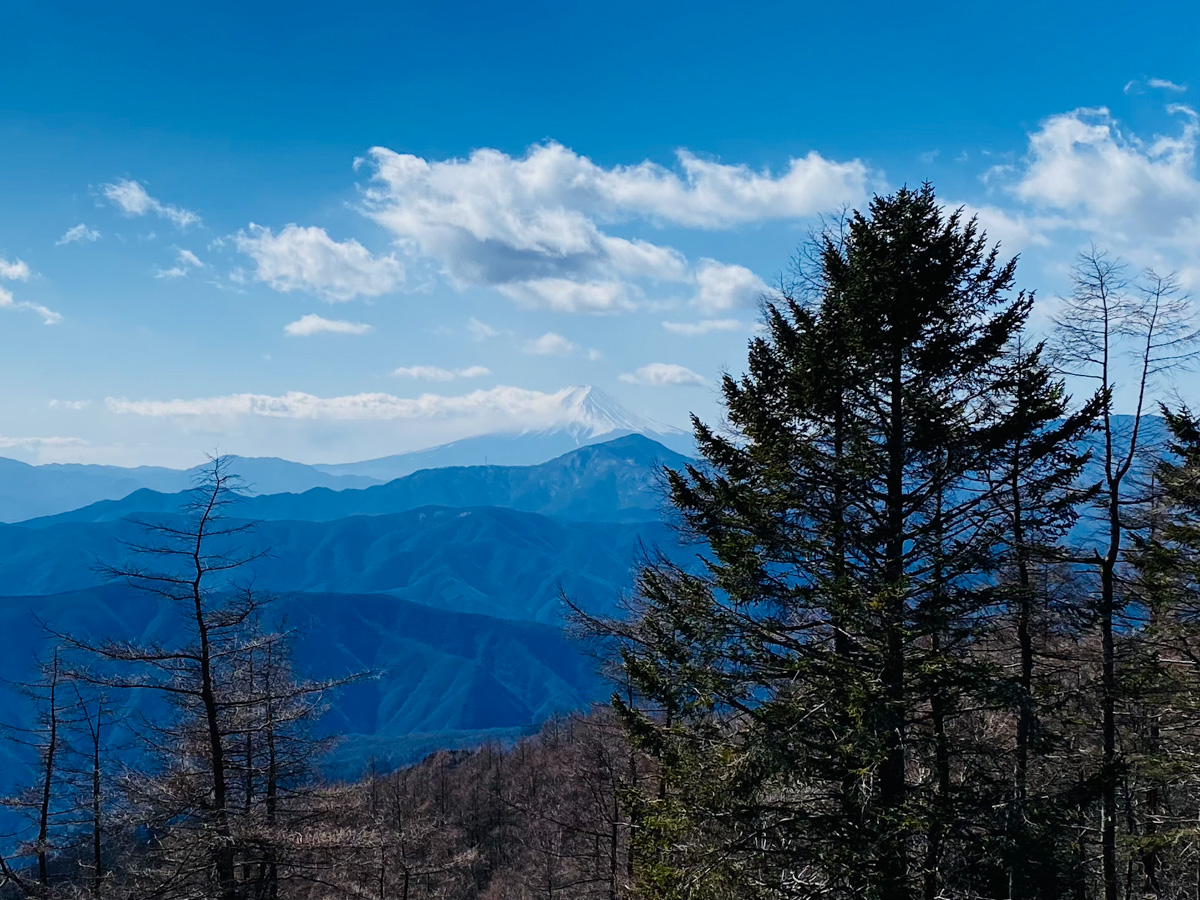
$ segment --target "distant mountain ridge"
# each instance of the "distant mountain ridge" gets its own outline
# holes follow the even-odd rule
[[[184,470],[156,467],[125,468],[113,466],[76,464],[47,464],[35,466],[0,456],[0,522],[13,522],[59,513],[101,501],[119,499],[141,489],[172,493],[188,489],[203,466]],[[264,494],[310,489],[318,486],[334,489],[357,488],[379,483],[376,479],[361,475],[326,473],[314,467],[277,458],[250,458],[232,456],[232,468],[244,481],[247,487]]]
[[[542,430],[481,435],[431,448],[360,462],[311,465],[276,458],[231,456],[233,471],[241,477],[249,490],[258,495],[301,493],[317,487],[337,491],[384,483],[420,470],[452,466],[503,465],[536,465],[586,445],[630,434],[642,434],[680,453],[691,454],[692,444],[689,434],[627,411],[619,402],[595,387],[578,386],[555,393],[552,417],[557,423]],[[199,467],[183,470],[149,466],[130,468],[103,465],[63,464],[33,465],[0,457],[0,522],[14,522],[55,515],[106,500],[118,500],[142,489],[172,494],[190,486]]]
[[[606,442],[585,445],[539,465],[454,467],[423,470],[384,484],[338,490],[319,487],[304,492],[248,496],[235,504],[236,515],[249,519],[272,520],[330,521],[351,516],[393,514],[425,506],[468,507],[491,506],[587,521],[655,521],[662,518],[666,501],[662,487],[661,470],[663,466],[679,469],[691,460],[640,434],[629,434]],[[159,513],[177,510],[184,499],[180,494],[139,490],[120,500],[106,500],[72,511],[22,522],[24,527],[43,528],[68,522],[112,521],[137,513]]]

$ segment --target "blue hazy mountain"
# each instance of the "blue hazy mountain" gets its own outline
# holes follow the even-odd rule
[[[689,459],[640,434],[631,434],[603,443],[587,445],[539,465],[456,467],[420,471],[388,483],[360,489],[333,490],[319,487],[298,494],[288,493],[244,497],[236,506],[236,515],[247,519],[325,521],[360,515],[384,515],[426,506],[474,507],[493,506],[587,521],[657,521],[663,517],[665,500],[661,467],[681,468]],[[68,522],[110,521],[136,514],[161,513],[179,509],[183,495],[140,490],[120,500],[101,501],[71,512],[23,522],[26,527],[41,528]]]
[[[193,483],[199,467],[183,470],[155,467],[124,468],[104,465],[58,464],[33,465],[0,457],[0,522],[11,522],[60,513],[104,500],[119,499],[141,489],[172,493],[184,490]],[[376,479],[361,475],[328,473],[313,467],[281,459],[231,457],[233,470],[243,479],[247,487],[261,494],[302,491],[319,486],[333,489],[358,488],[377,483]]]
[[[382,592],[439,609],[480,613],[505,618],[553,622],[558,615],[560,587],[590,609],[611,610],[619,595],[631,585],[631,570],[643,545],[673,547],[678,543],[672,530],[662,523],[573,522],[521,511],[489,507],[462,509],[427,507],[390,515],[350,517],[329,522],[282,520],[260,522],[253,535],[253,548],[269,548],[271,554],[255,564],[255,584],[263,590],[289,592]],[[0,525],[0,593],[18,595],[54,594],[85,589],[100,581],[95,561],[121,561],[128,556],[123,544],[144,533],[134,521],[121,519],[101,522],[66,522],[42,528]]]
[[[340,689],[321,728],[329,733],[346,736],[339,755],[343,766],[358,766],[370,755],[406,762],[407,747],[458,743],[532,727],[554,713],[577,709],[603,697],[603,689],[592,664],[555,626],[440,610],[381,594],[284,593],[267,608],[268,616],[296,630],[295,660],[301,669],[317,678],[337,678],[367,671],[373,675]],[[10,682],[25,679],[50,640],[37,619],[57,631],[96,638],[160,641],[168,646],[181,636],[182,622],[161,602],[120,582],[62,594],[0,597],[0,622],[11,650],[0,657],[0,677]],[[26,700],[13,691],[0,694],[0,721],[27,721]],[[148,699],[125,694],[113,701],[126,704],[126,714]],[[0,776],[17,763],[7,757],[13,748],[0,748]]]
[[[684,562],[691,554],[663,521],[661,465],[682,466],[688,459],[641,435],[628,434],[606,442],[585,444],[541,465],[466,467],[421,471],[384,485],[247,496],[232,511],[239,518],[259,520],[250,540],[271,553],[254,564],[255,588],[279,597],[273,608],[301,633],[296,650],[299,668],[321,678],[369,669],[376,677],[346,687],[332,703],[324,728],[346,736],[334,758],[339,771],[353,773],[369,757],[391,764],[406,762],[435,748],[515,737],[551,715],[603,699],[605,690],[594,673],[594,662],[562,633],[563,594],[590,611],[610,613],[632,585],[634,567],[644,550],[659,547]],[[174,616],[123,583],[105,583],[95,564],[128,559],[125,543],[143,534],[138,519],[170,521],[186,497],[180,493],[141,489],[120,500],[105,500],[82,509],[25,523],[0,525],[0,595],[0,622],[14,650],[0,661],[0,679],[28,678],[35,651],[45,643],[37,619],[68,633],[171,640]],[[22,721],[30,714],[12,692],[0,692],[0,721]],[[0,748],[0,774],[20,765]]]

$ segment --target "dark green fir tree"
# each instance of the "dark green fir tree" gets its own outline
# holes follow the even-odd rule
[[[1066,400],[1032,354],[1016,355],[1032,298],[1013,289],[1015,261],[1003,261],[973,221],[943,210],[929,186],[876,199],[815,249],[810,297],[767,302],[764,333],[750,344],[747,375],[722,382],[727,430],[693,421],[702,463],[669,475],[672,502],[700,551],[692,569],[654,560],[642,570],[631,620],[614,624],[630,694],[615,701],[634,741],[660,763],[660,779],[633,798],[638,885],[646,897],[881,898],[1007,895],[1011,875],[1004,864],[980,862],[1014,835],[1007,816],[1013,778],[995,758],[1005,752],[980,724],[981,710],[1013,708],[1012,676],[976,651],[997,627],[1000,571],[1043,535],[1000,540],[1014,522],[1033,528],[1032,516],[1061,516],[1051,498],[1078,465],[1067,446],[1083,426],[1050,427]],[[1013,516],[998,469],[1006,455],[1039,460],[1041,475],[1019,476],[1017,488],[1029,507]]]

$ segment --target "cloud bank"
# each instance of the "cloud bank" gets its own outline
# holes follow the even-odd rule
[[[728,229],[749,223],[800,219],[866,198],[873,175],[862,161],[836,162],[814,153],[790,161],[780,173],[706,160],[681,150],[674,170],[648,161],[630,166],[603,167],[555,142],[533,146],[521,158],[493,149],[478,150],[465,159],[430,160],[376,146],[360,162],[371,176],[364,194],[364,212],[389,231],[407,255],[433,261],[455,286],[490,285],[521,306],[565,313],[612,313],[636,308],[647,284],[693,284],[696,304],[710,310],[744,304],[764,286],[749,270],[704,259],[695,267],[678,250],[639,238],[626,238],[611,233],[614,226],[635,223],[709,230]]]

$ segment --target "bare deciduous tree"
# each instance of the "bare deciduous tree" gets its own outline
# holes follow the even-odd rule
[[[1120,769],[1117,715],[1118,686],[1116,635],[1128,596],[1123,587],[1131,510],[1147,503],[1146,494],[1138,489],[1138,467],[1146,449],[1145,427],[1150,391],[1195,356],[1198,333],[1193,308],[1174,277],[1146,271],[1138,278],[1130,278],[1124,263],[1094,248],[1080,256],[1073,271],[1074,290],[1063,299],[1055,321],[1054,350],[1060,369],[1067,375],[1095,382],[1106,397],[1100,413],[1100,485],[1096,501],[1104,535],[1086,561],[1095,567],[1099,581],[1095,602],[1101,646],[1100,698],[1101,702],[1101,861],[1105,900],[1117,900],[1119,888],[1117,830]],[[1116,396],[1131,402],[1129,417],[1118,420],[1113,407]]]

